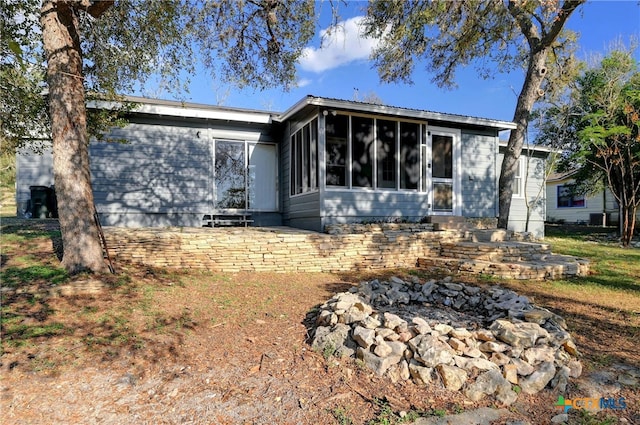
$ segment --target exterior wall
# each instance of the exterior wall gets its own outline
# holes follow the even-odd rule
[[[90,146],[91,166],[95,203],[104,225],[135,227],[174,226],[200,226],[203,214],[210,213],[213,206],[213,179],[212,144],[207,135],[207,128],[202,126],[194,127],[183,123],[140,120],[111,133],[110,137],[126,139],[127,143],[92,142]]]
[[[466,217],[497,217],[497,171],[496,167],[497,143],[497,134],[493,133],[477,133],[463,132],[461,136],[462,152],[462,215]]]
[[[609,223],[618,223],[619,211],[613,194],[606,188],[604,196],[602,192],[585,198],[585,207],[558,207],[557,196],[558,186],[574,183],[573,179],[564,179],[551,182],[547,182],[546,188],[547,204],[547,220],[551,222],[582,223],[589,224],[590,220],[592,214],[602,214],[604,210],[609,216]],[[606,196],[606,204],[604,198]]]
[[[291,196],[291,136],[303,126],[318,115],[317,108],[313,108],[298,118],[288,121],[281,143],[281,172],[280,185],[283,196],[283,221],[286,225],[302,229],[317,231],[322,231],[320,193],[320,189],[310,192]],[[324,151],[324,145],[319,142],[318,149]],[[322,173],[319,174],[322,181]]]
[[[404,219],[410,221],[418,221],[429,213],[427,194],[414,191],[379,191],[330,189],[323,193],[323,225],[369,221],[387,221],[393,219]]]
[[[28,148],[24,148],[18,151],[16,157],[16,197],[17,217],[24,217],[29,210],[29,204],[31,197],[30,186],[42,186],[51,187],[54,185],[52,152],[50,144],[45,144],[40,153],[35,152]]]
[[[546,159],[535,156],[528,156],[525,149],[520,158],[525,160],[529,159],[529,172],[527,177],[525,177],[525,185],[522,196],[513,196],[510,211],[508,229],[518,232],[523,232],[527,231],[533,234],[535,237],[540,238],[544,236],[544,223],[546,219],[546,193],[544,188],[545,180],[545,167]],[[527,230],[527,207],[525,199],[528,199],[531,206],[531,212]],[[498,167],[501,167],[503,156],[501,153],[498,158]]]
[[[163,119],[156,117],[135,116],[125,128],[112,130],[108,137],[112,142],[92,142],[89,147],[94,200],[104,226],[145,227],[182,226],[189,227],[201,227],[203,215],[214,213],[213,141],[222,139],[252,142],[271,142],[270,128],[230,123],[218,123],[204,120],[192,121]],[[17,190],[16,195],[19,211],[30,198],[29,185],[49,186],[53,184],[51,151],[47,149],[42,156],[23,150],[17,156]],[[253,225],[282,225],[280,211],[262,211],[252,215]]]

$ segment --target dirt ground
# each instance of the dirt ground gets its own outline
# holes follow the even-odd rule
[[[461,394],[447,391],[437,385],[419,386],[408,382],[395,384],[372,374],[352,360],[338,360],[311,350],[308,339],[312,331],[315,308],[336,293],[370,276],[358,275],[248,273],[220,274],[192,271],[170,272],[116,263],[117,274],[102,277],[80,276],[65,284],[52,286],[55,277],[41,270],[57,262],[50,239],[34,236],[26,244],[3,242],[3,268],[5,279],[32,274],[28,284],[14,285],[2,295],[2,354],[0,358],[0,408],[3,424],[60,424],[83,423],[122,424],[314,424],[381,423],[389,412],[419,412],[424,415],[450,414],[482,406],[497,406],[493,400],[471,403]],[[630,340],[624,313],[603,310],[592,316],[591,307],[552,298],[549,294],[536,293],[537,302],[564,313],[585,356],[585,374],[621,363],[640,366],[636,340]],[[546,390],[536,396],[521,395],[504,421],[525,420],[535,424],[547,423],[560,411],[554,406],[559,394]],[[621,423],[640,423],[639,389],[626,386],[614,395],[625,398],[628,408],[614,414]],[[584,396],[577,382],[572,383],[564,398]],[[20,229],[3,226],[4,233],[20,233]]]

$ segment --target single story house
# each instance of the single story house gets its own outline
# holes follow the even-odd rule
[[[195,226],[240,217],[255,226],[284,225],[321,232],[327,224],[338,223],[403,220],[418,221],[428,216],[459,216],[477,218],[495,218],[498,213],[498,178],[500,170],[499,132],[515,129],[515,123],[490,119],[311,96],[307,96],[282,113],[130,97],[140,106],[128,117],[130,123],[125,128],[114,128],[109,136],[128,141],[124,143],[92,141],[89,146],[95,203],[103,224],[111,226]],[[23,148],[17,156],[17,201],[19,214],[29,214],[33,186],[48,187],[53,184],[50,151],[40,155]],[[517,179],[510,223],[514,230],[523,230],[527,214],[521,204],[527,187],[538,189],[544,185],[544,173],[540,173],[540,164],[526,168],[523,163]],[[541,237],[544,230],[544,205],[543,201],[533,209],[529,230]],[[544,163],[546,155],[530,156],[534,162]]]
[[[593,225],[619,225],[619,206],[614,196],[609,189],[605,188],[598,193],[587,196],[576,191],[574,178],[575,170],[562,173],[552,173],[546,181],[547,213],[548,221],[554,223],[586,224]]]

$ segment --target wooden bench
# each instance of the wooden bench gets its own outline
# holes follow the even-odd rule
[[[208,214],[203,216],[202,222],[203,222],[202,226],[205,227],[238,226],[243,225],[246,227],[255,221],[251,219],[251,214],[222,214],[218,215],[214,214]]]

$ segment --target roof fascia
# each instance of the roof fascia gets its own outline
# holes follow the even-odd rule
[[[134,113],[183,118],[201,119],[240,122],[262,124],[270,124],[274,116],[272,113],[259,111],[217,107],[211,106],[170,101],[150,101],[144,98],[126,97],[124,102],[130,102],[139,104],[132,112]],[[88,102],[87,106],[90,108],[103,109],[113,109],[122,106],[122,102],[108,101],[97,101]]]
[[[511,122],[472,117],[459,115],[417,110],[381,105],[368,104],[331,99],[311,96],[307,96],[286,111],[277,118],[280,121],[285,121],[298,112],[306,106],[311,105],[328,108],[344,109],[359,112],[409,118],[427,121],[443,121],[472,126],[488,127],[497,129],[498,131],[515,129],[517,127],[515,123]]]

